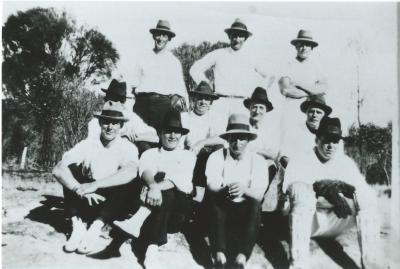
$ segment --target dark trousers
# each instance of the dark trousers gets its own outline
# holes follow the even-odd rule
[[[139,115],[146,124],[155,128],[159,128],[162,124],[164,120],[165,115],[171,108],[171,103],[169,95],[165,95],[154,93],[139,93],[135,96],[136,100],[133,109],[134,112]]]
[[[89,206],[88,200],[86,198],[82,198],[75,193],[64,187],[63,189],[64,197],[64,205],[67,212],[70,216],[77,216],[88,222],[92,221],[99,218],[103,220],[106,224],[116,220],[124,219],[131,211],[135,210],[135,202],[139,196],[140,195],[141,187],[139,180],[135,179],[129,183],[123,185],[97,190],[96,193],[104,197],[106,200],[97,204],[92,201],[92,206]],[[91,183],[93,180],[83,177],[81,171],[82,171],[81,166],[71,165],[70,167],[71,171],[75,178],[80,183]]]
[[[260,225],[260,202],[252,198],[247,197],[244,201],[238,203],[234,203],[225,197],[221,197],[218,193],[210,193],[211,199],[210,203],[211,209],[210,216],[211,220],[210,243],[213,252],[223,252],[227,255],[228,260],[235,257],[239,253],[243,254],[249,259],[257,239]],[[228,241],[231,243],[228,245]]]
[[[150,216],[146,220],[142,227],[139,240],[143,240],[147,245],[152,244],[156,244],[160,246],[167,243],[167,233],[171,233],[178,232],[190,218],[192,213],[192,197],[174,188],[169,190],[162,191],[162,206],[152,207]]]

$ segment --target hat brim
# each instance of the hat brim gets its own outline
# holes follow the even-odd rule
[[[156,28],[152,28],[148,31],[150,31],[150,33],[154,35],[154,34],[158,33],[162,32],[160,33],[165,33],[171,38],[175,37],[176,35],[175,33],[169,30]]]
[[[237,134],[243,134],[248,135],[250,139],[248,140],[253,140],[257,138],[257,134],[249,131],[241,130],[236,130],[232,129],[234,130],[230,130],[220,135],[219,136],[223,139],[227,140],[230,136]]]
[[[184,135],[188,134],[190,130],[182,127],[173,127],[167,126],[163,126],[159,128],[159,131],[166,130],[164,129],[172,130],[177,133],[179,133],[183,135]]]
[[[319,44],[315,41],[309,39],[299,38],[295,38],[297,39],[293,39],[290,43],[294,46],[295,46],[300,43],[305,43],[309,44],[313,47],[317,47]]]
[[[212,98],[214,100],[220,99],[219,98],[219,96],[215,94],[205,93],[193,91],[191,91],[190,90],[189,95],[194,96],[198,95],[199,96],[208,96]]]
[[[126,95],[113,94],[119,97],[124,98],[131,99],[135,97],[132,95],[128,95],[124,96]],[[103,88],[100,90],[107,94],[108,90]]]
[[[263,100],[259,100],[248,98],[243,101],[244,106],[248,109],[250,109],[251,102],[260,103],[266,105],[266,112],[268,112],[273,110],[273,106],[271,102],[267,102]]]
[[[241,28],[237,28],[233,27],[234,28],[226,28],[224,31],[229,35],[231,34],[229,33],[236,32],[242,32],[247,34],[247,38],[253,35],[252,34],[252,33],[248,31]]]
[[[312,107],[316,107],[321,109],[324,110],[325,114],[325,116],[327,116],[332,113],[332,108],[330,106],[322,104],[312,101],[306,100],[308,101],[304,101],[300,106],[301,111],[304,113],[306,113],[308,108],[311,106]]]
[[[107,116],[99,114],[94,114],[93,116],[99,119],[106,119],[117,120],[122,122],[126,122],[130,120],[124,117],[123,117]]]
[[[343,139],[346,138],[341,135],[342,134],[328,132],[322,131],[316,133],[317,137],[323,136],[328,137],[334,139]]]

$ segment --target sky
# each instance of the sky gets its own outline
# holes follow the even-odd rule
[[[397,33],[396,3],[375,3],[371,2],[357,3],[331,2],[333,3],[309,2],[280,3],[275,2],[94,2],[57,1],[45,2],[11,2],[3,1],[3,25],[9,15],[37,6],[46,7],[54,7],[59,10],[63,9],[80,24],[95,27],[110,39],[120,54],[120,62],[113,76],[122,76],[128,80],[131,65],[139,58],[143,51],[151,49],[153,45],[152,38],[148,30],[156,25],[159,18],[169,20],[173,30],[178,34],[169,44],[170,50],[184,43],[197,44],[203,41],[229,41],[223,30],[229,27],[236,17],[242,19],[253,34],[248,40],[244,49],[255,54],[259,61],[273,72],[295,55],[295,51],[289,42],[296,36],[299,29],[309,29],[320,44],[315,50],[314,57],[320,62],[328,80],[329,88],[327,99],[337,114],[348,126],[356,120],[356,97],[355,90],[359,84],[362,97],[364,101],[361,112],[361,122],[371,122],[383,126],[397,114]],[[357,65],[360,71],[357,77]]]

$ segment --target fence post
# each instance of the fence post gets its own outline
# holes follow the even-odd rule
[[[25,146],[23,150],[21,158],[20,169],[24,169],[25,167],[26,158],[27,152],[27,147]]]

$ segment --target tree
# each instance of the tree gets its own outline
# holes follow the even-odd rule
[[[3,91],[6,97],[17,103],[19,108],[32,116],[35,126],[42,136],[39,163],[49,167],[54,161],[54,155],[51,150],[54,145],[53,140],[53,134],[56,127],[64,119],[60,117],[64,101],[67,96],[64,91],[72,83],[76,86],[75,91],[81,91],[85,84],[96,84],[111,76],[111,72],[120,57],[110,41],[102,34],[94,29],[78,28],[73,20],[69,18],[65,12],[59,13],[52,9],[35,8],[24,12],[19,12],[15,15],[10,16],[3,27]]]

